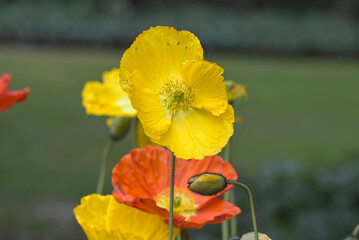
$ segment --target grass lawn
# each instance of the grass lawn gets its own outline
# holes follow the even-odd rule
[[[119,66],[122,54],[120,50],[44,48],[12,47],[0,47],[0,73],[7,72],[12,74],[13,78],[9,87],[14,90],[28,86],[32,89],[26,102],[15,106],[0,114],[0,188],[2,192],[0,213],[5,211],[4,206],[14,206],[44,198],[77,199],[95,190],[98,173],[99,158],[107,137],[104,117],[87,116],[81,104],[81,89],[88,80],[100,80],[103,71]],[[249,101],[240,104],[237,113],[245,120],[236,130],[232,145],[233,151],[232,155],[239,172],[253,173],[265,163],[290,158],[308,162],[314,166],[325,165],[342,156],[358,150],[359,146],[359,93],[359,62],[355,60],[291,58],[271,58],[253,57],[225,54],[206,53],[206,59],[217,63],[225,69],[224,78],[234,80],[246,85],[249,95]],[[118,144],[111,154],[111,166],[130,150],[132,140],[130,135]],[[110,193],[111,188],[109,183],[106,189]]]

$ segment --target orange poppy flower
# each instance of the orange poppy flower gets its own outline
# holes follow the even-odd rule
[[[171,152],[162,147],[156,146],[146,146],[148,147],[135,149],[123,157],[119,163],[113,168],[112,183],[114,187],[113,194],[118,201],[137,208],[149,213],[158,215],[162,217],[168,222],[169,196],[170,182]],[[218,223],[227,220],[240,213],[240,209],[231,203],[217,198],[217,197],[232,188],[229,184],[224,190],[213,196],[204,196],[191,192],[187,186],[188,179],[195,175],[205,172],[209,172],[221,174],[230,179],[237,180],[237,175],[233,167],[227,162],[223,161],[221,157],[217,156],[206,157],[202,160],[192,160],[176,159],[176,167],[174,197],[174,226],[181,228],[201,228],[207,223]]]
[[[21,102],[25,100],[30,90],[28,87],[23,90],[14,91],[10,91],[7,86],[8,86],[8,84],[11,79],[11,75],[4,73],[0,78],[0,112],[10,107],[17,102]]]

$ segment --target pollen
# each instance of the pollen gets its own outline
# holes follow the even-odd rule
[[[179,76],[171,76],[168,81],[164,83],[161,89],[159,94],[160,96],[160,100],[161,104],[166,111],[167,117],[177,119],[181,118],[185,116],[194,110],[193,106],[195,93],[189,85]]]
[[[174,213],[185,217],[187,221],[192,215],[195,215],[197,206],[195,203],[195,199],[192,193],[186,189],[180,189],[175,187],[174,192]],[[156,204],[158,207],[163,208],[169,210],[169,188],[168,188],[159,193],[155,198]]]

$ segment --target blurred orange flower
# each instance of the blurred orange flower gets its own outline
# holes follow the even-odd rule
[[[158,215],[164,218],[168,221],[170,174],[171,159],[172,155],[170,151],[162,147],[154,146],[149,146],[133,150],[128,154],[123,157],[113,170],[112,183],[114,187],[113,194],[118,201],[137,208],[149,213]],[[187,187],[187,183],[189,178],[200,173],[209,172],[221,174],[230,179],[237,180],[237,175],[233,167],[227,162],[223,161],[221,157],[217,156],[206,157],[202,160],[192,160],[176,159],[175,191],[174,196],[174,226],[181,228],[201,228],[207,223],[218,223],[227,220],[240,213],[240,209],[231,203],[217,198],[220,195],[232,188],[230,185],[216,195],[212,196],[201,196],[190,191]]]
[[[11,79],[11,75],[6,73],[0,77],[0,112],[5,110],[10,107],[17,102],[21,102],[25,100],[30,90],[28,87],[23,90],[14,91],[10,91],[7,87]]]

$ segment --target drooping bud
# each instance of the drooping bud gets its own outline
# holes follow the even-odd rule
[[[355,240],[359,239],[359,224],[358,224],[353,231],[352,234],[345,238],[344,240]]]
[[[119,140],[125,136],[129,129],[130,123],[130,118],[124,117],[116,117],[108,119],[107,124],[109,128],[108,129],[109,137],[114,141],[115,141]]]
[[[241,240],[255,240],[255,234],[254,232],[250,232],[248,233],[247,233],[243,235],[242,236],[240,239]],[[271,240],[267,235],[262,233],[258,233],[258,239],[261,240]]]
[[[188,181],[188,186],[191,191],[197,193],[201,195],[209,196],[214,195],[220,192],[226,188],[227,184],[226,178],[223,176],[219,174],[211,173],[204,173],[191,177]]]
[[[225,85],[225,88],[227,93],[227,97],[228,103],[232,104],[238,102],[239,102],[243,99],[247,99],[248,98],[248,94],[244,85],[238,84],[231,80],[226,80],[228,81],[224,81]]]

